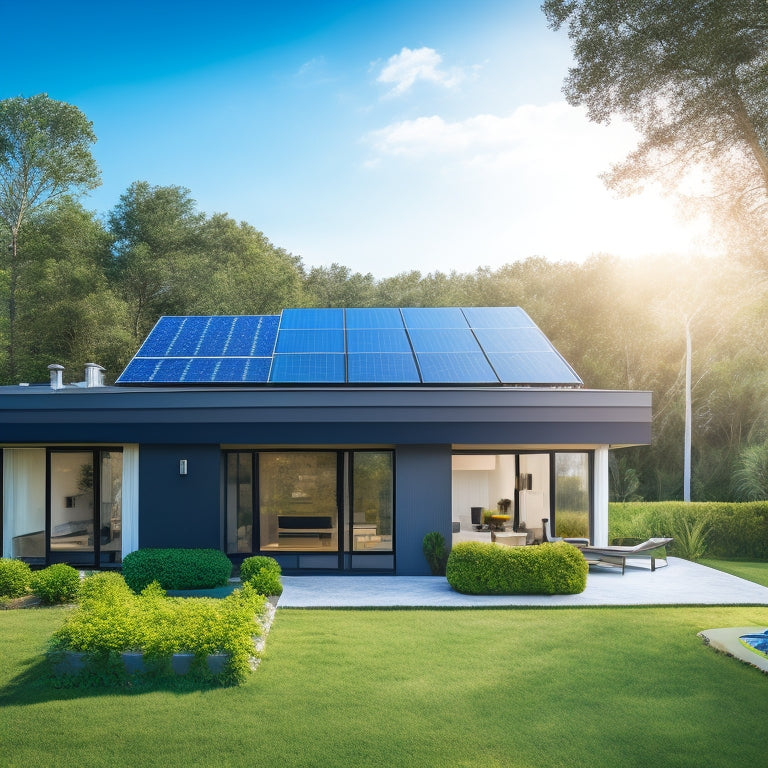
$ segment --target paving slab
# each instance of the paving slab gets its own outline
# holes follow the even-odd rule
[[[418,576],[328,575],[282,576],[284,590],[279,602],[279,608],[379,608],[389,607],[420,608],[461,608],[519,606],[568,607],[662,605],[768,605],[768,588],[690,561],[669,557],[667,566],[657,567],[655,572],[641,565],[627,565],[624,576],[617,570],[590,568],[585,592],[575,595],[550,595],[480,596],[463,595],[452,590],[444,577]]]

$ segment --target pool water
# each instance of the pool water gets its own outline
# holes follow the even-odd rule
[[[739,639],[745,644],[759,652],[768,655],[768,629],[765,632],[756,634],[749,634],[741,635]]]

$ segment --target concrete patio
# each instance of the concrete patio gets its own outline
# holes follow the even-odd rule
[[[454,592],[443,577],[436,577],[319,575],[315,576],[282,576],[284,590],[279,602],[279,609],[288,608],[446,607],[462,608],[512,606],[527,607],[535,606],[558,607],[663,605],[768,605],[768,588],[686,560],[669,557],[669,565],[653,571],[639,564],[628,565],[624,576],[612,569],[589,569],[586,591],[576,595],[469,596]]]

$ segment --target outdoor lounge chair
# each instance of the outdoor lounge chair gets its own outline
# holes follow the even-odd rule
[[[623,574],[627,558],[650,557],[651,565],[651,571],[655,571],[657,558],[666,560],[666,552],[664,547],[671,542],[673,538],[652,538],[632,546],[608,546],[604,547],[584,546],[577,545],[590,565],[601,565],[621,568]]]

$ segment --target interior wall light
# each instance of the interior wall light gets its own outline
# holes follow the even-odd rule
[[[186,476],[188,472],[188,463],[186,459],[180,459],[179,464],[179,475]]]

